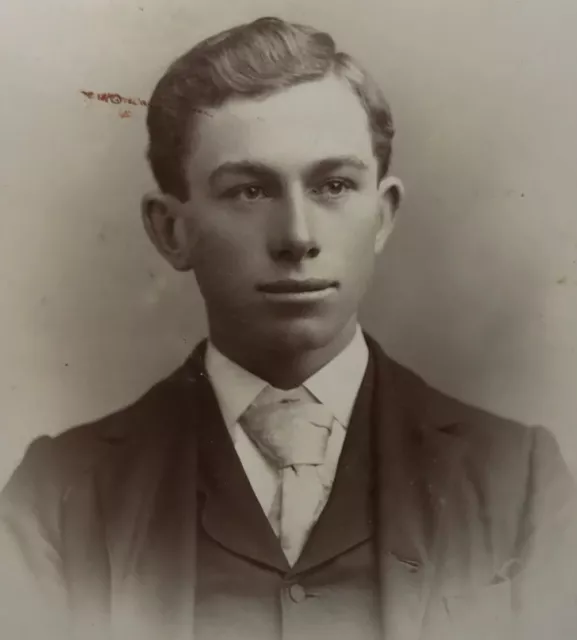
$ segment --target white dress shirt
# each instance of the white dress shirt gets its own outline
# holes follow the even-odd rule
[[[270,512],[280,481],[278,471],[264,457],[245,433],[238,421],[259,394],[270,384],[255,375],[247,371],[224,355],[209,341],[205,359],[206,370],[214,390],[226,426],[229,431],[237,453],[254,492],[265,514]],[[358,325],[353,340],[336,357],[302,384],[304,388],[333,413],[334,421],[322,472],[325,485],[332,486],[354,403],[368,363],[368,348],[361,330]]]

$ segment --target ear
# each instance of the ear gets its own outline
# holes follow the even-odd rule
[[[377,254],[382,251],[388,238],[393,230],[396,219],[396,215],[404,197],[404,187],[400,179],[393,176],[385,176],[381,181],[378,188],[379,194],[379,224],[375,239],[375,253]]]
[[[173,196],[154,191],[143,196],[141,203],[141,213],[144,226],[149,238],[161,255],[178,271],[189,271],[193,265],[192,257],[193,253],[190,239],[187,231],[184,204]]]

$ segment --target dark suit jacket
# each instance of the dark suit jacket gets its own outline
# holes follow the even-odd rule
[[[571,543],[574,530],[575,491],[553,437],[543,428],[530,428],[493,416],[444,396],[390,359],[367,337],[375,371],[373,411],[377,425],[378,509],[377,517],[382,621],[385,640],[426,640],[456,638],[541,638],[539,626],[555,639],[573,637],[574,611],[577,586]],[[43,437],[32,443],[4,491],[0,503],[2,574],[0,634],[11,640],[58,637],[103,638],[110,619],[117,638],[191,638],[194,610],[196,503],[198,497],[195,425],[206,418],[214,397],[204,372],[202,344],[185,365],[126,409],[53,438]],[[223,531],[223,536],[236,536],[239,532]]]

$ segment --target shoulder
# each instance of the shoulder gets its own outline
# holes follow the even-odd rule
[[[525,424],[459,400],[433,387],[416,374],[382,354],[381,368],[389,368],[388,380],[403,391],[396,394],[411,415],[413,424],[418,424],[421,437],[416,440],[423,468],[429,468],[430,457],[443,459],[446,469],[458,469],[447,495],[461,496],[452,500],[453,506],[466,505],[468,514],[477,514],[475,523],[481,522],[493,544],[507,553],[515,546],[524,564],[535,564],[534,558],[541,556],[546,564],[555,547],[575,549],[568,533],[577,530],[577,487],[573,476],[566,463],[554,434],[543,426]]]
[[[387,371],[386,379],[380,383],[384,386],[391,383],[397,390],[395,395],[421,426],[425,434],[436,438],[440,436],[448,444],[457,444],[456,449],[464,453],[466,461],[472,469],[483,469],[497,478],[500,474],[509,475],[517,474],[520,480],[524,478],[530,481],[529,474],[545,470],[552,474],[559,468],[565,475],[567,471],[560,452],[556,438],[548,428],[538,425],[528,425],[456,398],[434,387],[415,372],[397,362],[384,353],[378,344],[369,338],[371,350],[379,363],[378,368]]]
[[[82,544],[83,518],[99,518],[102,509],[118,514],[138,502],[135,497],[149,484],[151,476],[162,474],[162,469],[174,459],[175,452],[188,449],[180,446],[180,434],[193,433],[182,426],[192,426],[193,398],[200,396],[198,379],[185,364],[169,377],[159,382],[129,406],[92,422],[71,428],[54,437],[42,436],[33,441],[0,494],[0,540],[8,540],[29,565],[48,570],[47,559],[53,559],[58,565],[63,539],[63,526],[71,532],[70,539],[79,537]]]
[[[534,491],[544,484],[551,486],[559,481],[570,487],[573,481],[566,465],[557,440],[553,432],[545,426],[536,424],[528,425],[511,418],[505,417],[456,399],[428,386],[426,393],[427,418],[432,427],[441,430],[449,436],[466,443],[467,459],[471,467],[487,475],[494,475],[493,481],[498,482],[516,476],[520,482],[524,482],[529,491]]]
[[[514,419],[506,417],[460,400],[427,385],[425,394],[426,419],[431,428],[440,429],[446,434],[467,442],[476,456],[482,458],[492,452],[501,452],[505,454],[514,454],[518,457],[528,456],[535,444],[536,440],[541,438],[543,432],[550,433],[542,427],[524,424]]]
[[[366,336],[371,353],[377,364],[377,370],[381,372],[379,383],[385,394],[388,386],[394,386],[396,399],[426,427],[431,429],[440,430],[447,434],[475,442],[494,442],[507,447],[533,437],[533,428],[514,420],[458,399],[432,385],[416,372],[403,365],[386,354],[375,340]]]
[[[99,466],[105,466],[118,457],[118,452],[125,452],[125,462],[128,462],[132,451],[136,452],[139,446],[164,437],[167,424],[179,422],[174,414],[182,411],[187,394],[192,394],[194,388],[186,367],[182,366],[169,376],[157,383],[131,404],[91,422],[72,427],[55,436],[40,436],[29,444],[20,463],[14,471],[1,495],[0,504],[28,502],[33,496],[36,501],[53,501],[82,474],[89,473]]]

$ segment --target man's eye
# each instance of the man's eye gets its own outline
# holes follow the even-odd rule
[[[229,190],[226,195],[231,198],[239,200],[250,201],[255,201],[267,197],[267,195],[263,187],[259,185],[243,185]]]
[[[314,190],[317,194],[333,197],[338,197],[353,189],[355,185],[352,181],[341,179],[331,179],[326,181]]]

